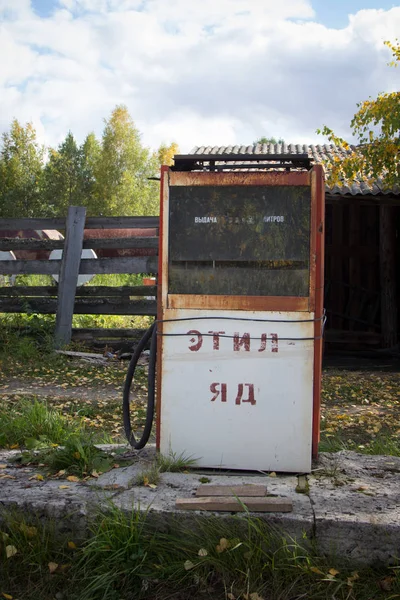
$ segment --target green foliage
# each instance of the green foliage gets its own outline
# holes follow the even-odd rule
[[[285,142],[284,138],[279,138],[262,136],[253,143],[256,144],[284,144]]]
[[[15,510],[2,515],[2,522],[0,530],[0,595],[1,599],[14,598],[20,598],[26,600],[53,600],[58,588],[64,587],[73,558],[73,553],[68,547],[68,537],[58,530],[55,522],[48,520],[44,525],[42,519],[35,515],[24,515]],[[49,566],[57,566],[58,572],[51,575]],[[7,547],[13,549],[7,556]]]
[[[43,204],[40,191],[43,165],[44,149],[37,143],[36,132],[32,124],[28,122],[24,127],[14,118],[9,132],[3,133],[2,138],[2,146],[0,152],[0,217],[29,217],[48,216],[52,212]]]
[[[158,454],[154,463],[139,473],[135,481],[136,485],[155,486],[159,483],[161,473],[166,472],[181,472],[190,467],[194,467],[197,461],[194,457],[187,456],[183,453],[179,454],[179,455],[171,451],[168,455]]]
[[[400,122],[400,91],[379,94],[376,99],[370,99],[358,104],[358,110],[350,124],[353,136],[358,140],[358,147],[351,151],[349,143],[335,134],[332,129],[326,126],[316,132],[327,137],[334,144],[343,146],[348,152],[347,157],[341,160],[337,157],[327,163],[329,173],[328,184],[333,185],[339,182],[344,183],[350,183],[357,179],[373,182],[382,179],[382,185],[386,188],[391,188],[400,183],[400,146],[399,142]],[[397,66],[400,62],[400,43],[385,42],[392,52],[394,59],[389,66]]]
[[[23,398],[14,403],[6,402],[3,401],[0,405],[0,446],[4,447],[17,446],[26,446],[32,449],[41,445],[60,444],[66,441],[71,434],[77,429],[77,426],[57,409],[35,399],[27,399]]]
[[[0,217],[20,217],[65,216],[69,204],[86,206],[88,216],[156,215],[159,210],[159,183],[151,179],[158,176],[160,164],[171,164],[173,155],[179,150],[176,144],[162,144],[156,153],[143,146],[140,135],[126,107],[121,105],[116,107],[106,121],[101,142],[90,132],[79,147],[71,131],[56,149],[48,148],[48,161],[44,162],[45,149],[38,144],[35,130],[30,122],[23,126],[14,118],[9,132],[3,133],[0,151]]]
[[[148,149],[142,146],[139,133],[126,107],[121,105],[115,108],[109,119],[105,121],[105,126],[103,134],[101,154],[96,166],[96,198],[104,202],[104,214],[111,215],[135,215],[158,214],[158,184],[148,179],[158,174],[158,162],[156,156],[151,154]]]
[[[160,472],[179,472],[188,468],[196,466],[197,459],[192,456],[185,455],[185,453],[177,454],[171,451],[168,455],[158,454],[157,458],[157,462],[158,466]]]
[[[104,472],[109,470],[114,462],[114,458],[94,445],[92,434],[82,428],[76,433],[68,436],[63,446],[64,447],[47,450],[39,455],[36,461],[46,464],[52,471],[57,472],[62,470],[71,475],[75,475],[81,477],[85,475],[89,475],[94,472]],[[104,442],[111,440],[102,440]]]
[[[135,485],[144,486],[149,486],[156,487],[160,480],[160,470],[157,463],[152,463],[148,468],[144,469],[138,473],[135,479]]]
[[[42,196],[44,204],[56,215],[61,215],[66,214],[69,205],[80,206],[84,201],[82,190],[81,163],[81,153],[71,132],[69,132],[64,140],[59,146],[57,150],[50,149],[49,158],[44,170],[43,179],[43,189]]]
[[[179,147],[177,143],[173,142],[169,146],[163,143],[160,146],[157,152],[158,161],[160,165],[167,165],[171,166],[174,162],[174,156],[179,153]]]

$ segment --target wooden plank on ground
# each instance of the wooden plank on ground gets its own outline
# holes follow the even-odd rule
[[[227,485],[229,484],[221,485],[205,484],[199,486],[196,491],[196,496],[206,497],[211,496],[232,496],[255,497],[264,497],[267,493],[267,485],[261,485],[250,484],[240,485]]]
[[[177,509],[186,510],[202,510],[218,512],[220,511],[237,512],[243,512],[247,509],[251,512],[291,512],[293,508],[291,500],[281,497],[241,497],[240,499],[220,496],[221,497],[207,497],[185,498],[178,498],[175,505]]]

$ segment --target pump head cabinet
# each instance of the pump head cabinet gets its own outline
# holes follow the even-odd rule
[[[322,168],[317,166],[309,170],[282,171],[196,172],[162,169],[161,183],[160,253],[158,311],[157,444],[162,454],[181,453],[195,457],[199,466],[212,468],[304,472],[310,471],[312,454],[316,456],[318,444],[323,317],[323,230],[324,185]]]

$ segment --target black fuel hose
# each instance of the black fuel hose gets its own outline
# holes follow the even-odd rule
[[[123,392],[123,421],[126,436],[130,445],[136,449],[142,449],[148,442],[151,432],[154,415],[155,401],[155,381],[156,363],[157,341],[157,333],[156,322],[154,322],[141,339],[136,347],[129,364],[125,380]],[[150,352],[148,370],[148,398],[147,402],[145,426],[141,437],[138,442],[132,430],[130,411],[130,392],[137,363],[150,339]]]

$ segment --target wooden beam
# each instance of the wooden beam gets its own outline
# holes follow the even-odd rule
[[[84,240],[83,244],[83,248],[93,249],[95,250],[99,248],[102,249],[158,249],[159,238],[154,236],[152,237],[135,237],[116,238],[109,238],[105,239],[95,238]]]
[[[396,282],[396,231],[395,208],[387,206],[381,206],[379,212],[379,218],[380,234],[379,238],[380,246],[379,253],[380,263],[381,309],[382,343],[384,348],[391,348],[397,344],[398,337],[397,333],[398,317],[397,313],[398,309],[397,305]]]
[[[270,497],[241,497],[240,499],[227,497],[177,498],[175,505],[177,509],[184,510],[195,510],[239,512],[243,512],[247,510],[251,512],[291,512],[293,507],[290,499],[279,497]]]
[[[237,496],[250,497],[265,497],[267,494],[267,486],[265,485],[250,484],[240,485],[230,485],[226,484],[222,485],[205,484],[199,486],[196,491],[196,496],[204,497],[223,496],[233,497]]]
[[[2,218],[0,221],[0,230],[23,230],[30,229],[39,230],[48,229],[52,230],[65,229],[65,218]]]
[[[119,273],[138,274],[144,273],[149,274],[156,274],[158,269],[158,261],[157,257],[148,257],[123,257],[94,259],[96,258],[80,260],[79,274],[115,274]],[[59,273],[61,262],[60,260],[6,260],[0,262],[0,274],[46,274],[50,275]]]
[[[156,274],[158,269],[158,258],[155,256],[151,257],[125,257],[94,259],[82,259],[79,271],[80,274],[117,274],[121,273],[136,274],[144,273],[147,274]]]
[[[156,301],[147,300],[131,301],[117,301],[117,299],[100,298],[96,301],[83,298],[76,298],[73,307],[74,314],[93,314],[116,315],[133,315],[156,316]],[[57,313],[57,298],[31,297],[23,299],[0,297],[0,312],[15,313],[26,313],[27,310],[42,314],[53,314]]]
[[[88,229],[114,229],[137,228],[159,228],[159,217],[155,216],[129,216],[127,217],[88,217],[85,227]],[[34,229],[39,230],[48,229],[65,230],[65,219],[61,218],[2,218],[0,221],[0,230],[19,230]]]
[[[114,297],[127,299],[138,296],[155,296],[157,292],[157,286],[83,286],[76,289],[76,298],[81,297],[89,298],[98,297],[105,297],[109,298]],[[29,297],[57,297],[58,293],[58,285],[52,286],[14,286],[0,287],[0,297],[18,298]]]
[[[159,217],[155,216],[128,216],[126,217],[87,217],[85,228],[88,229],[114,229],[137,228],[159,228]]]
[[[46,275],[58,274],[60,270],[61,260],[6,260],[4,261],[0,261],[0,274],[7,274],[16,275],[23,274],[48,274]]]
[[[158,249],[158,237],[135,237],[113,238],[101,239],[97,238],[84,240],[82,248],[95,249],[99,248],[104,249]],[[9,250],[13,251],[18,250],[46,250],[50,251],[56,249],[62,249],[64,246],[64,240],[40,240],[17,238],[4,238],[0,240],[0,251]]]
[[[75,294],[79,274],[86,214],[86,208],[69,206],[66,222],[66,231],[65,244],[62,257],[59,279],[58,292],[58,303],[56,316],[55,337],[55,343],[57,350],[71,342],[72,328],[72,320],[74,312]]]
[[[56,249],[62,249],[64,246],[64,240],[39,240],[19,238],[4,238],[0,240],[0,250],[8,250],[12,251],[19,250],[44,250],[50,251]]]

